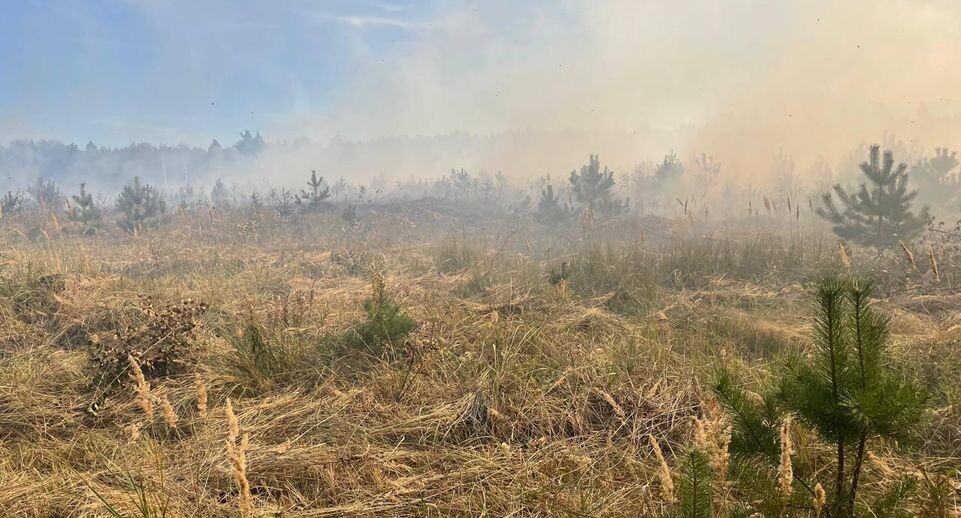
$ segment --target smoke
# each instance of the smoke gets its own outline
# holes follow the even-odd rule
[[[922,147],[957,144],[961,129],[961,69],[953,57],[961,55],[961,4],[945,1],[884,0],[763,2],[750,0],[703,0],[692,2],[646,2],[607,0],[554,3],[466,2],[447,4],[424,19],[404,27],[408,39],[398,49],[358,54],[362,72],[331,93],[330,108],[320,117],[310,114],[284,126],[308,133],[321,141],[335,134],[356,140],[389,135],[442,135],[458,131],[480,136],[440,151],[420,148],[421,156],[405,155],[402,148],[380,160],[373,156],[353,163],[355,174],[440,172],[451,166],[503,171],[512,177],[568,172],[594,151],[620,172],[645,159],[657,159],[673,149],[683,156],[705,152],[721,160],[728,178],[763,183],[776,154],[790,154],[801,172],[826,161],[834,167],[861,142],[881,141],[887,133]],[[314,161],[336,166],[327,155],[307,149],[303,156],[283,158],[286,170]],[[357,23],[358,32],[370,29]]]
[[[794,0],[779,2],[752,0],[694,0],[687,2],[639,2],[635,0],[471,1],[401,4],[370,2],[291,2],[278,5],[252,1],[211,2],[192,10],[186,2],[132,2],[156,30],[158,60],[142,80],[145,92],[127,113],[103,115],[129,141],[171,134],[201,145],[198,135],[228,136],[224,127],[260,129],[271,140],[309,139],[297,145],[273,146],[245,171],[235,168],[223,174],[246,175],[248,183],[299,183],[312,168],[330,178],[368,179],[379,176],[436,176],[453,167],[502,172],[514,178],[567,174],[595,152],[619,174],[675,150],[682,158],[704,152],[722,161],[725,178],[763,184],[777,153],[792,156],[800,173],[827,163],[835,168],[859,143],[881,141],[887,133],[928,150],[937,145],[961,146],[961,70],[955,57],[961,55],[961,4],[948,0]],[[151,104],[172,115],[152,119],[147,108]],[[31,127],[20,115],[17,127]]]
[[[961,33],[956,25],[961,16],[961,3],[886,0],[878,2],[812,2],[813,7],[805,7],[793,21],[798,35],[764,74],[722,104],[716,116],[700,130],[690,145],[710,150],[722,158],[740,165],[745,175],[762,171],[772,149],[783,149],[808,166],[822,157],[834,162],[862,141],[883,142],[885,134],[893,134],[908,144],[930,149],[939,145],[958,146],[961,133],[961,71],[955,58],[961,50]]]

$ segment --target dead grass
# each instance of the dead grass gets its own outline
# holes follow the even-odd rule
[[[484,251],[464,240],[431,246],[427,231],[382,215],[384,227],[357,242],[333,226],[274,227],[251,234],[229,229],[222,214],[198,227],[184,223],[144,238],[99,237],[94,242],[64,237],[37,244],[13,240],[0,268],[0,284],[29,297],[0,300],[0,514],[11,516],[105,516],[109,505],[128,515],[144,516],[137,495],[148,495],[151,516],[238,516],[244,502],[225,441],[229,428],[223,405],[230,396],[241,434],[250,434],[244,465],[255,516],[656,515],[674,510],[654,488],[663,484],[663,467],[650,446],[654,436],[671,467],[675,450],[690,441],[692,418],[701,414],[702,378],[722,353],[756,366],[758,379],[781,352],[803,349],[806,339],[804,281],[834,248],[820,245],[808,252],[764,237],[744,245],[719,243],[641,250],[613,239],[603,253],[587,254],[579,243],[563,253],[526,236],[474,240]],[[210,305],[190,346],[194,354],[172,375],[149,380],[155,415],[145,414],[137,393],[128,385],[98,402],[87,353],[89,335],[108,333],[129,315],[138,293],[169,302],[190,297]],[[361,319],[369,285],[363,268],[384,271],[386,288],[419,325],[393,355],[342,354],[340,338]],[[891,301],[902,353],[933,363],[939,357],[917,339],[935,336],[949,344],[956,300],[939,295]],[[956,385],[943,365],[932,384],[942,388],[932,436],[925,448],[941,462],[961,456]],[[287,361],[267,373],[238,369],[233,340],[248,322],[257,322]],[[571,291],[563,292],[547,282],[547,271],[561,255],[579,262]],[[31,283],[48,274],[62,275],[63,288],[49,293]],[[774,247],[759,257],[750,256],[751,247]],[[206,391],[199,406],[198,374]]]

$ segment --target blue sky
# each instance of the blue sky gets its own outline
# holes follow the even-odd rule
[[[332,91],[347,83],[374,57],[390,61],[424,26],[436,7],[429,1],[395,3],[372,1],[260,1],[252,0],[154,1],[6,0],[0,3],[0,142],[23,136],[43,136],[81,142],[91,139],[102,144],[119,145],[138,140],[201,142],[213,137],[231,141],[241,129],[265,130],[290,111],[324,114]]]

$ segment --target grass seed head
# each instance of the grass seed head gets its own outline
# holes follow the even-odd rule
[[[195,373],[195,383],[197,394],[197,410],[201,418],[205,418],[207,414],[208,404],[208,396],[206,386],[203,379],[199,373]]]
[[[670,469],[664,457],[661,449],[657,440],[652,433],[648,435],[651,446],[660,466],[659,475],[662,498],[669,503],[673,503],[676,501],[674,484]]]
[[[778,469],[778,483],[782,492],[785,496],[789,496],[792,492],[793,476],[793,468],[792,461],[793,445],[790,433],[791,418],[789,416],[784,419],[780,429],[780,440],[781,444],[780,463]]]
[[[135,389],[137,397],[137,403],[148,418],[153,418],[153,409],[150,392],[150,385],[146,380],[138,362],[130,355],[128,355],[128,363],[130,367],[132,376],[135,382]]]

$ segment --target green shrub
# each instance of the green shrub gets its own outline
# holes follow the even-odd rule
[[[161,194],[157,189],[149,185],[142,184],[139,177],[135,177],[131,185],[125,185],[117,199],[116,206],[122,217],[117,223],[125,231],[137,235],[160,224],[166,211],[166,206]]]
[[[681,510],[680,516],[684,518],[711,518],[713,502],[713,476],[707,456],[698,449],[690,448],[681,455],[680,462],[679,495]]]
[[[795,355],[789,359],[773,388],[761,401],[752,400],[738,385],[728,371],[722,369],[714,383],[714,390],[732,417],[733,431],[730,447],[736,457],[759,460],[774,466],[779,464],[780,440],[777,428],[785,416],[794,415],[800,423],[813,431],[830,447],[834,461],[833,469],[812,473],[796,470],[795,482],[810,493],[818,482],[828,491],[827,515],[834,517],[854,515],[865,457],[870,441],[878,438],[905,442],[920,421],[925,405],[925,393],[902,375],[888,353],[888,319],[873,311],[869,300],[872,291],[870,283],[858,280],[824,279],[816,289],[816,312],[812,349],[808,356]],[[825,477],[831,470],[833,474],[830,481]]]
[[[276,376],[282,372],[287,364],[287,355],[271,340],[266,335],[266,331],[259,325],[253,322],[249,322],[240,335],[230,340],[235,353],[229,365],[239,374],[238,378],[248,380],[254,387],[267,387],[271,386]]]
[[[375,355],[379,355],[388,347],[392,347],[405,338],[415,327],[415,321],[405,313],[399,304],[390,299],[386,292],[383,279],[380,274],[374,273],[371,280],[372,294],[363,304],[367,319],[354,328],[355,344],[365,348]]]
[[[92,195],[86,191],[85,183],[81,183],[80,190],[78,194],[72,196],[73,204],[67,214],[68,219],[78,224],[80,233],[84,235],[90,235],[96,233],[102,224],[102,211],[96,204]]]

